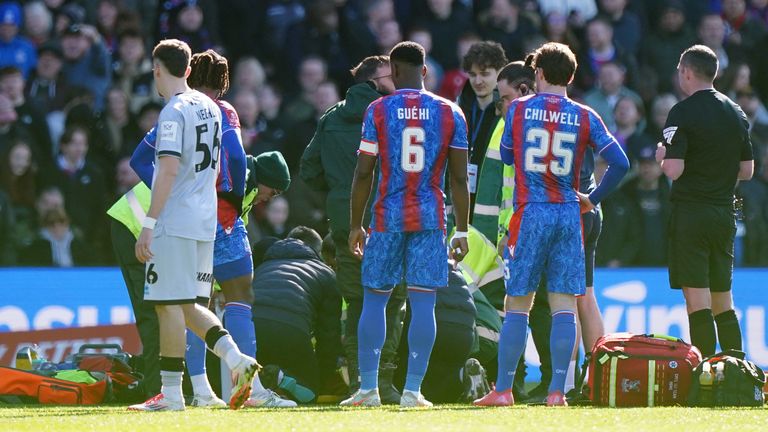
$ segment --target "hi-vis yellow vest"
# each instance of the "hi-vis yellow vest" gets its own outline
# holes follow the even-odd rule
[[[459,266],[465,279],[470,285],[470,291],[480,288],[489,283],[504,277],[504,262],[498,255],[496,246],[479,231],[471,225],[468,228],[468,240],[469,252],[459,264]]]
[[[141,233],[143,221],[150,206],[151,202],[151,191],[141,180],[137,185],[121,197],[107,212],[108,215],[125,225],[137,239]]]

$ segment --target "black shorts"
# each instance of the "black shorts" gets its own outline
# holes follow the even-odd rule
[[[586,286],[590,287],[594,286],[594,276],[595,254],[598,241],[601,231],[602,221],[601,212],[594,208],[593,210],[582,215],[582,223],[585,254],[585,274]]]
[[[731,290],[734,259],[734,241],[736,230],[734,207],[695,203],[678,203],[672,203],[672,211],[669,223],[669,239],[668,250],[670,287],[677,289],[684,287],[695,288],[708,288],[713,292],[726,292]]]

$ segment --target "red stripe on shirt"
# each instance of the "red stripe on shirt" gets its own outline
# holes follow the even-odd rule
[[[374,230],[381,232],[386,231],[385,211],[384,200],[387,192],[391,169],[389,158],[389,153],[387,132],[386,117],[384,113],[385,104],[383,101],[374,106],[374,123],[376,127],[379,146],[380,180],[378,191],[378,196],[374,206],[375,227]]]
[[[524,139],[524,134],[523,115],[527,100],[519,102],[515,105],[513,116],[513,122],[511,130],[513,135],[512,144],[512,149],[514,158],[515,176],[515,204],[526,203],[529,195],[529,187],[527,183],[524,166],[525,162],[523,152],[523,148],[525,144]]]
[[[430,183],[431,188],[435,197],[439,227],[441,230],[445,230],[445,203],[443,193],[442,185],[444,169],[450,146],[453,142],[453,137],[455,129],[455,122],[451,108],[446,105],[441,105],[441,116],[440,129],[442,133],[442,146],[438,155],[437,161],[433,167]]]
[[[588,110],[581,108],[579,114],[579,121],[580,121],[578,141],[576,149],[576,153],[574,161],[573,176],[573,188],[578,191],[580,187],[580,172],[583,162],[585,156],[586,148],[590,141],[590,122]]]
[[[548,202],[553,203],[559,203],[563,202],[563,196],[555,176],[552,172],[550,167],[551,163],[555,158],[552,151],[552,145],[554,141],[554,133],[556,132],[558,124],[550,120],[545,123],[545,129],[547,130],[550,142],[548,144],[548,150],[543,162],[546,168],[544,175],[544,179],[545,191],[548,198]],[[551,112],[560,112],[562,116],[559,97],[555,103],[554,97],[546,96],[545,110]],[[573,173],[573,175],[578,175],[578,173]]]
[[[409,232],[422,230],[421,211],[420,202],[418,198],[418,191],[422,176],[422,172],[407,172],[403,171],[406,181],[406,185],[403,201],[404,208],[403,217],[403,230]],[[401,96],[406,110],[417,109],[421,108],[421,94],[407,94]],[[422,123],[417,119],[408,119],[405,126],[416,128],[422,127]],[[423,147],[423,143],[415,143],[412,138],[410,145],[419,145]],[[410,156],[407,154],[400,154],[402,159]],[[402,145],[401,150],[405,150],[405,145]],[[425,155],[425,165],[426,163],[426,153]]]

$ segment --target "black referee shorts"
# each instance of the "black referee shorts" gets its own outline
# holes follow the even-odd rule
[[[709,204],[677,202],[672,204],[672,211],[669,223],[669,240],[668,249],[670,286],[675,290],[683,287],[698,288],[708,288],[713,292],[726,292],[731,290],[734,259],[734,242],[736,227],[734,208],[730,206],[717,206]]]
[[[601,212],[597,209],[593,209],[592,211],[582,214],[582,224],[584,241],[585,255],[585,273],[586,286],[590,287],[594,286],[594,272],[596,248],[601,231],[602,221]]]

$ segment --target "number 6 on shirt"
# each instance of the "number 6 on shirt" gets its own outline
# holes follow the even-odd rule
[[[404,172],[413,173],[421,172],[424,168],[425,158],[425,151],[423,145],[425,138],[425,132],[423,128],[419,127],[407,127],[403,129],[402,136],[401,166]]]

